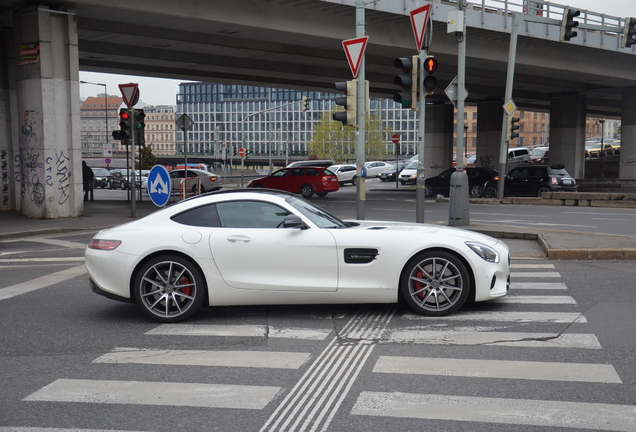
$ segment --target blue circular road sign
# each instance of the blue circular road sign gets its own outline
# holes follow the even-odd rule
[[[150,171],[147,182],[147,188],[149,196],[155,205],[160,207],[165,205],[169,200],[171,193],[171,179],[168,171],[163,165],[155,165]]]

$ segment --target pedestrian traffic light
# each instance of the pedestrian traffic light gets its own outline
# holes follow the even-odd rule
[[[332,115],[333,120],[340,121],[343,125],[356,126],[357,100],[357,81],[356,79],[348,81],[335,83],[335,88],[340,91],[345,93],[346,96],[342,97],[336,97],[335,100],[336,105],[344,106],[345,110],[346,111],[336,112]]]
[[[144,120],[146,116],[143,109],[134,109],[134,129],[135,135],[135,144],[139,146],[145,146],[145,124]]]
[[[623,36],[621,44],[621,48],[628,48],[636,43],[636,18],[625,18],[625,25],[623,31]]]
[[[305,112],[307,109],[308,100],[307,96],[302,96],[301,101],[301,111]]]
[[[401,69],[403,73],[394,77],[393,83],[401,87],[402,91],[394,95],[393,100],[399,103],[405,108],[410,108],[417,111],[418,72],[418,56],[413,56],[409,57],[395,59],[394,66]]]
[[[579,26],[579,22],[574,20],[574,18],[580,15],[580,10],[572,10],[566,7],[563,11],[563,16],[561,26],[560,41],[570,41],[570,39],[577,36],[577,32],[572,29]]]
[[[428,56],[424,61],[424,70],[427,74],[423,81],[423,85],[427,95],[432,95],[437,87],[438,85],[438,81],[434,74],[438,67],[438,61],[432,56]]]
[[[519,133],[518,133],[514,131],[519,130],[519,125],[514,124],[517,123],[520,119],[519,117],[507,116],[507,133],[506,140],[509,141],[519,136]]]

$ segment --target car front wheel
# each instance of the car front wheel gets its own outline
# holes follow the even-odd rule
[[[456,311],[464,304],[468,297],[470,289],[470,279],[466,267],[462,261],[453,254],[443,251],[432,250],[419,253],[410,260],[405,267],[401,277],[400,286],[402,295],[411,308],[418,313],[428,316],[443,316],[448,315]]]
[[[484,194],[484,197],[489,198],[497,198],[497,187],[492,185],[487,187],[486,187],[483,194]]]
[[[134,296],[137,304],[144,314],[157,322],[172,323],[182,321],[192,316],[198,310],[202,303],[206,286],[203,274],[196,265],[186,258],[176,255],[164,255],[153,258],[142,266],[138,272],[134,282]]]
[[[357,176],[354,176],[351,181],[351,184],[355,186],[357,182]]]
[[[433,195],[433,190],[431,186],[429,185],[425,185],[424,189],[424,193],[425,197],[432,197]]]
[[[473,185],[470,190],[471,191],[471,195],[476,198],[480,198],[482,195],[483,191],[483,187],[480,185]]]
[[[302,196],[307,199],[308,198],[312,197],[314,193],[314,188],[309,184],[304,184],[303,186],[302,184],[300,191]]]

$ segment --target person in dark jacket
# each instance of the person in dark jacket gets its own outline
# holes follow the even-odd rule
[[[89,191],[90,191],[94,176],[92,169],[87,165],[85,161],[82,161],[82,174],[83,182],[84,198],[84,202],[88,202],[89,198]]]

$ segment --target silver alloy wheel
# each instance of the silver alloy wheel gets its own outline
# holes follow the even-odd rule
[[[489,198],[497,198],[497,187],[493,186],[488,186],[484,191],[484,197]]]
[[[424,191],[425,198],[426,197],[432,197],[433,195],[433,190],[431,186],[425,184]]]
[[[443,251],[432,251],[419,254],[407,264],[406,270],[403,274],[401,284],[402,294],[409,305],[416,311],[424,315],[435,316],[447,315],[456,311],[462,306],[468,297],[470,287],[468,273],[464,264],[458,258],[451,254]]]
[[[314,191],[313,187],[309,184],[305,184],[301,186],[301,195],[305,198],[309,198],[313,196],[314,192]]]
[[[190,262],[178,256],[165,256],[149,261],[140,271],[136,279],[134,292],[137,303],[144,313],[154,319],[161,322],[177,322],[185,319],[193,315],[202,303],[203,295],[203,277],[199,270]]]
[[[479,198],[482,196],[483,191],[483,187],[480,185],[473,185],[471,189],[470,189],[472,197]]]

